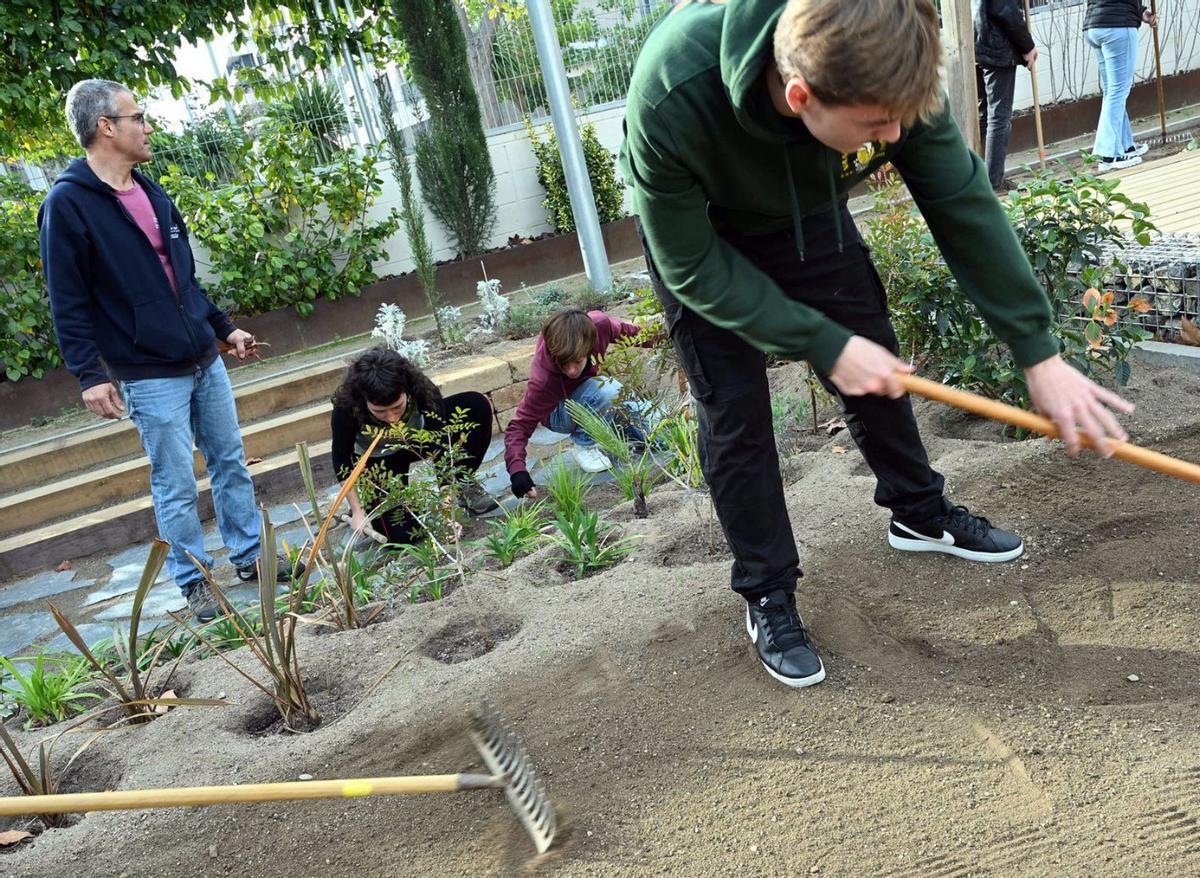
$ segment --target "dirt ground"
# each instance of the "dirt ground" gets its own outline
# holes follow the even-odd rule
[[[1029,550],[1016,562],[999,566],[896,553],[885,545],[886,512],[871,504],[872,479],[843,432],[787,457],[789,513],[801,549],[800,605],[827,663],[828,681],[809,690],[788,690],[761,671],[745,633],[740,603],[728,590],[728,560],[701,498],[663,487],[650,496],[651,518],[635,521],[625,504],[609,516],[642,537],[633,556],[609,571],[574,584],[555,572],[549,548],[480,578],[438,604],[407,605],[396,619],[360,631],[306,636],[300,653],[325,723],[305,736],[261,735],[266,700],[216,658],[186,662],[180,670],[183,695],[229,697],[230,708],[178,710],[146,727],[111,733],[97,742],[68,781],[75,790],[464,771],[480,767],[465,733],[467,709],[488,694],[522,736],[558,807],[563,831],[556,849],[538,859],[502,797],[495,791],[384,799],[93,814],[0,855],[0,875],[187,876],[762,876],[1200,875],[1200,601],[1195,534],[1198,488],[1118,462],[1068,458],[1047,440],[1001,444],[992,432],[919,404],[926,443],[952,498],[1022,532]],[[1136,368],[1128,396],[1140,405],[1130,422],[1135,441],[1200,461],[1200,377]],[[462,660],[471,622],[505,633],[484,656]],[[798,385],[790,365],[775,380]]]

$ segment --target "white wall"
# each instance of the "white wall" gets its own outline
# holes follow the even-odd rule
[[[488,138],[496,184],[497,222],[488,247],[504,246],[513,235],[532,236],[553,231],[542,204],[545,194],[536,177],[536,161],[525,127],[514,127],[491,134]],[[616,154],[621,144],[624,105],[605,108],[579,118],[580,124],[595,123],[600,143]],[[386,242],[388,258],[375,266],[376,273],[383,275],[404,273],[413,268],[409,245],[402,229]],[[382,196],[367,214],[373,219],[383,218],[389,210],[400,208],[399,190],[389,167],[384,167],[384,183]],[[426,211],[426,229],[437,260],[452,259],[455,254],[449,236],[433,216]],[[414,189],[420,189],[413,170]],[[536,127],[540,138],[544,123]],[[626,191],[626,209],[629,209],[629,195]]]

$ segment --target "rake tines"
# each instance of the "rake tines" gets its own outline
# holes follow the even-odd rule
[[[543,784],[537,775],[520,741],[499,716],[489,700],[484,700],[475,716],[475,722],[471,735],[486,765],[492,773],[506,778],[505,791],[511,806],[518,818],[526,828],[539,853],[544,853],[552,845],[556,831],[556,819],[553,806]]]

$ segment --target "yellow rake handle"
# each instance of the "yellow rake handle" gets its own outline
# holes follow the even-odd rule
[[[443,775],[370,778],[156,789],[12,797],[0,798],[0,816],[13,816],[38,813],[68,813],[93,811],[137,809],[293,800],[348,798],[445,792],[484,788],[504,788],[506,781],[505,777],[476,774],[450,774]]]
[[[1058,439],[1059,431],[1056,425],[1048,418],[968,392],[950,388],[936,382],[899,372],[898,376],[907,391],[995,420]],[[1200,466],[1123,441],[1108,440],[1114,456],[1143,467],[1193,483],[1200,483]],[[1081,434],[1081,443],[1088,447],[1096,447],[1088,437]]]

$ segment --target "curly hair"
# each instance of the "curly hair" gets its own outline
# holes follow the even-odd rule
[[[391,404],[404,392],[424,413],[441,412],[443,405],[441,393],[425,374],[410,361],[389,348],[379,346],[367,350],[350,364],[342,381],[332,397],[333,406],[349,410],[361,423],[371,419],[367,403],[383,406]]]

